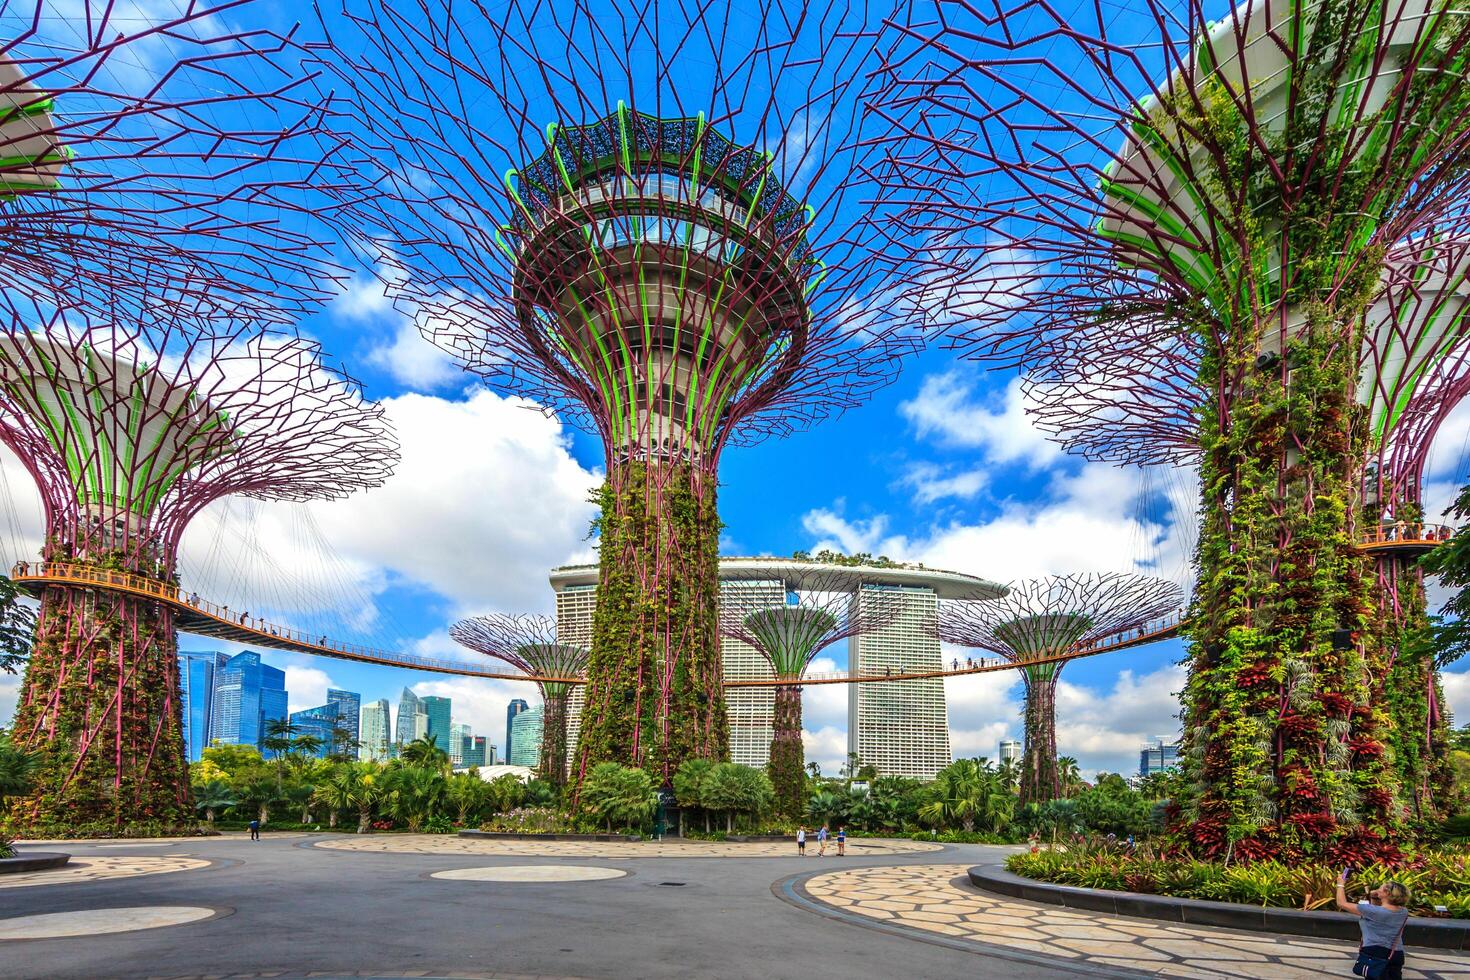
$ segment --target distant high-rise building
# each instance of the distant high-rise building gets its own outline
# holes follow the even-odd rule
[[[216,652],[180,652],[179,657],[181,680],[181,708],[183,724],[183,733],[188,762],[199,761],[210,740],[210,722],[216,675],[229,659],[228,655]]]
[[[1021,741],[1011,740],[1001,740],[999,744],[999,760],[1001,764],[1008,762],[1019,765],[1023,752],[1023,747]]]
[[[420,735],[418,720],[424,713],[420,698],[405,686],[400,697],[393,742],[400,747],[412,741]]]
[[[451,707],[451,699],[443,697],[427,696],[420,699],[427,717],[426,735],[447,755],[452,752]]]
[[[505,749],[505,758],[509,761],[514,747],[513,736],[513,723],[517,715],[527,710],[529,706],[525,700],[519,699],[513,699],[508,703],[507,712]],[[575,745],[575,734],[569,730],[568,739]]]
[[[472,736],[471,726],[465,724],[452,722],[450,727],[451,731],[451,747],[450,751],[451,763],[456,768],[466,766],[464,759],[464,751],[466,743]]]
[[[1158,736],[1150,742],[1146,742],[1141,749],[1139,775],[1144,776],[1174,768],[1178,763],[1178,744],[1168,742],[1164,736]]]
[[[481,767],[494,764],[493,757],[487,759],[487,737],[468,735],[463,738],[461,753],[463,767]]]
[[[360,726],[359,722],[361,702],[361,697],[358,693],[335,689],[327,689],[327,703],[338,705],[337,720],[337,727],[344,744],[339,745],[334,743],[332,754],[344,755],[354,759],[359,757]]]
[[[285,673],[262,662],[260,654],[248,651],[231,657],[222,667],[215,669],[214,693],[210,713],[210,740],[230,744],[251,745],[259,749],[269,723],[287,718],[287,693],[284,685]]]
[[[379,699],[364,705],[361,711],[359,758],[367,761],[386,762],[392,757],[390,726],[389,721],[391,710],[388,699]]]
[[[334,732],[340,727],[339,704],[334,702],[290,713],[290,720],[297,736],[311,736],[318,740],[318,746],[311,754],[318,758],[325,758],[334,752]]]
[[[511,739],[512,749],[507,761],[510,765],[532,767],[539,765],[543,727],[543,706],[539,705],[534,708],[529,708],[517,714],[511,724]]]

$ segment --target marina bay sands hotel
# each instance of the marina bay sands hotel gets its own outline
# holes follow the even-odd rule
[[[884,604],[883,624],[875,630],[846,639],[849,669],[861,672],[915,672],[941,669],[943,655],[931,625],[939,598],[988,599],[1002,595],[1004,587],[977,577],[915,566],[869,565],[848,566],[780,558],[721,558],[721,603],[755,610],[785,603],[787,594],[819,580],[823,588],[841,587],[863,611]],[[880,774],[929,779],[952,761],[943,678],[892,683],[848,685],[848,751],[875,766]],[[758,767],[766,766],[773,730],[775,688],[736,688],[728,691],[732,762]],[[549,578],[555,593],[559,638],[573,643],[590,644],[598,574],[596,564],[554,568]],[[723,639],[723,666],[728,679],[772,678],[774,673],[760,654],[742,641]],[[576,746],[582,695],[578,687],[569,706],[568,747]]]

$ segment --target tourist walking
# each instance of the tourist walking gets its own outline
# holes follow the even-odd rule
[[[840,825],[837,834],[837,856],[845,856],[845,841],[846,843],[845,827]]]
[[[1349,869],[1344,869],[1337,881],[1336,902],[1338,909],[1359,916],[1361,939],[1358,959],[1353,968],[1353,974],[1373,980],[1401,980],[1405,956],[1401,940],[1410,914],[1406,908],[1410,893],[1404,885],[1396,881],[1387,881],[1369,893],[1369,897],[1354,905],[1346,899],[1345,888]]]
[[[796,835],[796,840],[799,856],[805,857],[806,837],[806,831],[804,826],[799,826]]]
[[[819,857],[824,856],[828,837],[828,828],[825,824],[818,830],[817,835],[819,847],[818,854]]]
[[[257,818],[251,820],[248,825],[250,835],[249,839],[257,842],[260,838],[260,820]]]

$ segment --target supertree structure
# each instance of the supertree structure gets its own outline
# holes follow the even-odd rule
[[[335,92],[356,106],[353,138],[363,190],[351,200],[351,228],[370,248],[389,295],[439,344],[498,390],[527,397],[601,437],[608,475],[600,494],[600,578],[575,776],[606,759],[644,766],[665,782],[685,757],[724,758],[728,742],[717,628],[717,467],[725,446],[790,433],[854,405],[894,375],[897,358],[911,349],[893,300],[911,265],[885,224],[896,211],[880,169],[901,132],[897,117],[867,112],[869,94],[880,87],[877,30],[894,6],[784,7],[773,0],[719,7],[683,0],[609,13],[583,1],[470,8],[423,0],[410,4],[354,3],[330,22]]]
[[[282,320],[335,294],[335,272],[306,215],[331,203],[320,193],[331,180],[334,147],[321,136],[329,109],[310,77],[296,72],[293,33],[246,25],[258,7],[252,2],[191,3],[150,17],[134,8],[91,0],[64,4],[49,0],[0,0],[0,243],[0,290],[62,309],[86,305],[114,314],[124,302],[177,303],[192,311],[248,304],[251,316]]]
[[[379,407],[364,401],[353,381],[326,365],[316,344],[242,324],[230,332],[216,319],[208,329],[182,323],[171,312],[161,324],[140,323],[130,302],[126,315],[110,322],[71,322],[59,313],[47,321],[12,307],[0,335],[0,438],[20,457],[39,489],[45,516],[44,560],[122,571],[175,583],[179,537],[202,507],[231,493],[274,500],[332,499],[383,481],[397,454]],[[192,822],[178,698],[179,680],[173,614],[167,605],[128,594],[80,585],[46,585],[42,594],[35,648],[27,666],[11,734],[18,744],[41,752],[43,763],[35,794],[11,806],[15,825],[75,834],[123,828],[145,833]]]
[[[768,662],[777,678],[792,682],[775,688],[773,733],[767,769],[776,792],[778,812],[793,819],[806,814],[806,783],[802,725],[802,689],[799,680],[818,653],[841,640],[877,630],[893,621],[900,612],[896,603],[889,608],[880,602],[859,603],[852,577],[816,574],[802,578],[797,588],[790,589],[784,603],[755,609],[733,604],[721,607],[720,628],[723,635],[751,646]],[[727,577],[727,583],[741,581],[741,575]]]
[[[1100,352],[1101,370],[1083,392],[1098,402],[1097,427],[1134,424],[1134,429],[1083,437],[1083,443],[1112,448],[1193,419],[1199,448],[1203,519],[1189,632],[1193,641],[1185,704],[1185,766],[1193,785],[1176,826],[1199,854],[1370,856],[1404,814],[1394,767],[1386,758],[1394,727],[1390,711],[1368,688],[1386,670],[1372,563],[1356,546],[1367,460],[1377,452],[1357,393],[1368,318],[1398,259],[1462,237],[1470,113],[1465,74],[1467,22],[1437,0],[1386,6],[1352,0],[1276,5],[1250,0],[1211,23],[1199,6],[1147,0],[1134,16],[1108,21],[1101,8],[1012,7],[983,17],[970,11],[909,33],[927,54],[894,89],[898,104],[923,105],[937,135],[924,162],[953,175],[943,194],[915,200],[914,220],[971,263],[971,273],[1027,297],[1023,309],[1008,294],[966,307],[955,337],[974,354],[1025,361],[1055,344]],[[1166,354],[1163,368],[1145,354],[1136,371],[1137,338]],[[1175,449],[1144,444],[1126,454],[1167,459]]]
[[[1045,802],[1060,796],[1062,791],[1057,764],[1055,725],[1055,699],[1057,682],[1068,652],[1106,638],[1119,636],[1180,608],[1184,598],[1181,587],[1165,580],[1129,573],[1070,574],[1014,583],[1006,595],[991,601],[944,600],[939,604],[938,630],[941,641],[993,652],[1016,664],[1025,686],[1024,751],[1020,787],[1020,803]]]
[[[451,627],[450,636],[464,647],[500,660],[522,670],[535,679],[544,700],[543,730],[539,770],[541,777],[559,787],[566,783],[568,753],[568,704],[572,688],[565,678],[580,678],[586,671],[588,656],[587,647],[558,640],[556,620],[549,616],[496,614],[462,620]]]

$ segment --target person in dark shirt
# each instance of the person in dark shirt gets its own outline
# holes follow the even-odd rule
[[[1407,905],[1409,898],[1408,888],[1396,881],[1386,882],[1370,893],[1370,898],[1376,898],[1378,905],[1367,899],[1355,904],[1348,901],[1345,892],[1348,870],[1344,869],[1337,882],[1336,901],[1338,909],[1360,917],[1360,957],[1386,962],[1386,968],[1379,974],[1380,980],[1402,980],[1402,972],[1405,959],[1402,938],[1409,916]]]

